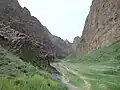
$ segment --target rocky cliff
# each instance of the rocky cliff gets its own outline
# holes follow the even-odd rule
[[[93,0],[91,8],[88,16],[86,20],[85,25],[81,39],[79,44],[78,45],[79,50],[77,51],[82,52],[88,52],[88,51],[96,49],[103,46],[104,45],[116,42],[116,41],[120,40],[120,0]]]
[[[0,42],[1,40],[0,45],[1,45],[6,48],[13,52],[13,53],[18,55],[24,60],[31,63],[36,66],[43,67],[43,66],[47,66],[49,65],[49,61],[53,59],[55,55],[54,47],[49,37],[48,33],[45,32],[44,27],[35,17],[31,16],[30,12],[26,7],[22,8],[19,4],[17,0],[0,0]]]

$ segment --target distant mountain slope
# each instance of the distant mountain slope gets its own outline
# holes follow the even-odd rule
[[[57,57],[64,57],[68,55],[72,52],[72,43],[71,43],[67,40],[64,41],[64,40],[57,36],[51,34],[47,28],[45,26],[45,29],[48,34],[53,45],[54,45]]]

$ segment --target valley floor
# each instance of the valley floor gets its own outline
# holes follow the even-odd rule
[[[120,90],[120,42],[117,42],[109,46],[106,46],[97,50],[90,52],[86,54],[80,55],[73,55],[69,56],[62,60],[58,60],[60,61],[56,63],[51,63],[51,65],[55,67],[61,74],[59,81],[59,83],[52,80],[59,78],[59,75],[57,76],[53,74],[52,76],[46,72],[41,70],[37,67],[35,67],[29,63],[27,63],[21,60],[21,59],[10,53],[6,50],[0,46],[0,90],[67,90],[66,85],[68,88],[68,90]]]
[[[53,66],[57,68],[57,70],[61,72],[62,76],[62,80],[69,86],[70,84],[73,88],[72,89],[70,88],[69,90],[120,90],[120,42],[118,42],[116,43],[105,47],[91,52],[85,55],[79,56],[78,54],[77,57],[71,56],[68,57],[63,60],[61,60],[61,62],[56,63],[52,63]]]
[[[104,72],[106,70],[110,69],[108,68],[113,68],[113,67],[102,65],[89,65],[89,66],[87,65],[75,63],[74,64],[72,63],[64,62],[60,62],[58,63],[53,63],[52,65],[58,69],[56,70],[59,70],[62,74],[62,79],[66,84],[68,86],[69,90],[120,90],[120,75],[114,75],[110,73],[109,74],[101,73]]]

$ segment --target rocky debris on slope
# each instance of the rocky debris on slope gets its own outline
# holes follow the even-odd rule
[[[68,55],[72,52],[72,44],[67,40],[65,41],[59,37],[51,34],[47,28],[45,27],[44,27],[46,32],[47,32],[50,38],[50,39],[54,46],[55,47],[56,55],[58,58],[63,58]]]
[[[93,0],[91,8],[88,16],[86,20],[84,30],[82,35],[81,40],[79,44],[79,52],[88,52],[88,51],[96,49],[103,46],[104,45],[116,42],[116,41],[120,40],[120,27],[119,29],[120,25],[119,23],[120,21],[120,0]]]

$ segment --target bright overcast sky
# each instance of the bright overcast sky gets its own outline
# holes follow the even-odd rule
[[[37,17],[43,25],[47,27],[51,33],[60,37],[65,40],[66,39],[67,39],[72,42],[75,36],[81,36],[81,34],[83,30],[84,24],[89,11],[92,0],[18,0],[23,8],[24,6],[28,8],[33,16]]]

